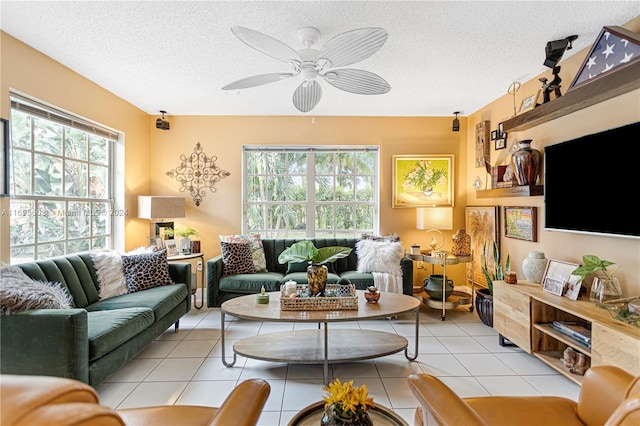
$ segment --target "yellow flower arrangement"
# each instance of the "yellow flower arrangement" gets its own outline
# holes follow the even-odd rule
[[[343,385],[337,377],[333,382],[328,385],[323,387],[323,390],[327,392],[327,396],[323,397],[325,404],[325,409],[333,405],[334,409],[339,416],[343,418],[348,419],[361,416],[369,408],[374,406],[373,398],[368,396],[368,391],[366,385],[358,387],[353,387],[353,381],[345,382]]]

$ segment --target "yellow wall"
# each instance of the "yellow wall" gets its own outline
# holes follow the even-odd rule
[[[514,266],[519,279],[524,279],[521,267],[522,261],[531,250],[544,252],[547,258],[582,264],[582,255],[592,254],[622,266],[616,275],[620,280],[624,295],[640,295],[640,239],[618,238],[600,236],[543,231],[544,196],[485,199],[476,198],[473,181],[477,175],[486,180],[487,176],[483,170],[474,166],[474,137],[475,125],[481,121],[489,120],[493,131],[499,123],[513,116],[513,96],[506,94],[468,117],[467,140],[467,150],[470,154],[467,164],[467,181],[459,183],[467,188],[467,205],[532,206],[538,207],[538,242],[527,242],[504,237],[504,222],[501,218],[501,243],[503,258],[508,252],[515,262]],[[496,151],[491,147],[491,165],[509,165],[509,148],[515,140],[532,139],[532,147],[543,152],[545,146],[635,122],[640,121],[640,89],[628,93],[524,131],[509,134],[507,149]],[[606,194],[594,194],[593,200],[571,200],[571,188],[567,188],[567,208],[574,209],[580,215],[580,210],[598,208],[602,213],[602,221],[616,221],[616,209],[628,204],[629,200],[608,200]],[[561,63],[562,93],[566,92],[588,52],[587,48]],[[538,78],[543,76],[551,79],[551,69],[524,84],[516,95],[516,105],[541,87]],[[592,168],[597,175],[597,153],[583,153],[587,160],[568,166],[568,171],[573,167]],[[616,141],[609,146],[601,149],[618,149],[621,155],[628,155],[628,144],[633,141]],[[640,16],[624,26],[629,29],[640,34]],[[629,198],[638,201],[638,191],[634,185],[629,185]],[[584,281],[589,284],[591,279]]]

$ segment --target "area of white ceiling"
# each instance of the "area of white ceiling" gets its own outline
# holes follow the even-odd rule
[[[221,88],[231,82],[256,74],[289,71],[286,65],[243,44],[229,31],[232,25],[240,25],[262,32],[297,49],[302,48],[295,36],[299,27],[312,26],[321,31],[318,47],[335,35],[355,28],[383,26],[389,33],[388,41],[375,55],[350,67],[374,72],[389,82],[392,91],[383,95],[367,96],[345,93],[322,81],[323,98],[315,109],[305,115],[336,116],[445,116],[459,110],[466,116],[505,93],[512,81],[524,81],[543,71],[544,49],[547,42],[577,34],[573,49],[565,53],[565,58],[592,43],[603,26],[622,25],[640,14],[640,1],[234,1],[3,1],[0,5],[0,29],[40,51],[150,114],[165,110],[171,115],[304,115],[294,108],[291,97],[300,80],[294,78],[242,91],[224,92]]]

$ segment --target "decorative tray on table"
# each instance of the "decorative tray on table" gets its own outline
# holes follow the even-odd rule
[[[635,297],[630,297],[606,301],[603,304],[614,318],[615,319],[632,325],[636,327],[640,327],[640,296],[633,296]]]
[[[304,296],[308,285],[302,285],[298,284],[296,287],[296,296],[291,296],[287,295],[284,284],[281,288],[280,304],[281,310],[295,311],[312,310],[320,311],[321,310],[358,310],[358,299],[355,286],[351,284],[346,285],[336,284],[327,284],[325,290],[325,296],[320,297],[312,296]]]

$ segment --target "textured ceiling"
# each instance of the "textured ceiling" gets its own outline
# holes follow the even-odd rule
[[[389,82],[392,91],[384,95],[366,96],[343,92],[322,81],[323,97],[316,108],[306,115],[349,116],[447,116],[458,110],[467,116],[505,93],[511,81],[524,81],[547,69],[542,65],[546,42],[578,34],[573,50],[565,52],[565,58],[592,43],[604,25],[623,25],[640,14],[640,1],[552,1],[412,1],[257,1],[45,1],[39,2],[2,0],[0,4],[0,29],[65,65],[150,114],[166,109],[170,115],[304,115],[292,106],[292,95],[301,79],[297,77],[242,91],[225,92],[220,88],[236,80],[257,74],[290,71],[285,64],[254,50],[238,40],[229,29],[234,25],[241,25],[267,34],[297,49],[303,48],[295,37],[299,27],[313,26],[322,32],[317,48],[335,35],[355,28],[384,27],[390,35],[386,44],[373,56],[349,67],[375,72]]]

